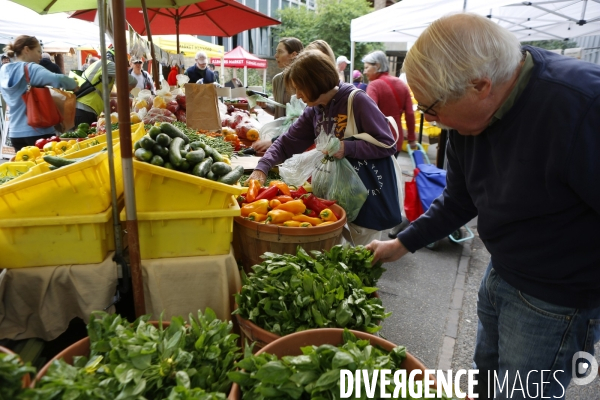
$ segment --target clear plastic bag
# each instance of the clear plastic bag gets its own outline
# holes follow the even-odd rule
[[[280,175],[286,183],[296,186],[300,186],[304,184],[322,162],[324,158],[323,150],[329,140],[329,136],[323,131],[320,132],[315,141],[317,148],[306,152],[294,155],[279,166],[279,173]]]
[[[337,200],[338,204],[346,211],[347,221],[351,222],[355,220],[360,210],[367,199],[368,191],[358,174],[350,163],[346,158],[338,159],[334,158],[330,155],[335,154],[340,148],[340,141],[332,134],[324,148],[317,145],[317,149],[324,151],[329,155],[324,157],[312,175],[312,181],[313,193],[317,196],[329,200]]]
[[[280,128],[286,120],[286,117],[282,117],[277,119],[276,119],[266,123],[260,128],[259,133],[260,140],[271,140],[275,137],[278,137],[280,134]]]
[[[286,104],[286,115],[284,120],[278,130],[277,136],[281,135],[288,131],[293,122],[300,116],[302,115],[307,105],[302,100],[297,98],[295,94],[291,98],[290,102]]]

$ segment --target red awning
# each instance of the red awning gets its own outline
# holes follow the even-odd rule
[[[267,68],[267,60],[259,58],[252,54],[248,52],[240,46],[239,46],[224,55],[224,67],[231,68],[243,68],[245,67],[259,69],[263,69]],[[221,64],[221,58],[211,58],[211,62],[218,68]]]

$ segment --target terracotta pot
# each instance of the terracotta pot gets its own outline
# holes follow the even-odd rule
[[[293,333],[280,338],[261,349],[256,354],[268,353],[273,354],[280,358],[288,355],[293,356],[302,355],[301,348],[309,345],[319,346],[325,344],[337,346],[343,344],[343,329],[331,328],[322,328]],[[358,339],[368,339],[372,345],[375,345],[385,350],[390,351],[398,346],[379,337],[363,332],[350,330]],[[407,351],[406,358],[400,366],[409,373],[413,370],[417,369],[422,371],[426,369],[425,365]],[[234,383],[228,397],[229,400],[237,400],[241,399],[241,391],[238,385]],[[423,379],[422,373],[416,375],[416,379]]]
[[[22,388],[27,388],[30,384],[30,378],[31,380],[29,373],[28,373],[24,375],[22,379]],[[15,355],[17,354],[7,348],[0,346],[0,353],[2,353],[11,355]]]
[[[55,360],[64,359],[64,361],[71,365],[73,364],[73,358],[77,356],[82,356],[89,357],[90,353],[90,341],[88,336],[76,342],[63,350],[44,365],[38,372],[35,379],[31,382],[30,387],[33,388],[38,381],[45,375],[52,364]],[[163,326],[166,327],[170,325],[170,321],[163,321]],[[158,321],[148,321],[155,326],[158,327]]]
[[[242,333],[247,338],[254,343],[254,349],[260,349],[280,338],[281,336],[265,330],[254,323],[242,317],[236,313],[235,317]],[[377,291],[371,295],[376,298],[380,297]],[[238,308],[236,303],[235,308],[236,310]],[[383,322],[381,319],[379,325]],[[325,329],[323,328],[315,328],[318,329]]]
[[[306,251],[317,250],[329,250],[334,246],[341,243],[343,227],[346,223],[346,212],[335,203],[331,208],[340,216],[339,220],[332,224],[307,228],[287,227],[254,222],[240,217],[234,217],[234,226],[233,245],[236,259],[241,260],[245,273],[251,273],[253,265],[259,264],[263,261],[260,256],[266,252],[271,252],[279,254],[296,254],[297,245],[301,245]]]

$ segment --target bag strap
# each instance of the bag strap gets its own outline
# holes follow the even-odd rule
[[[395,89],[389,81],[387,75],[382,75],[381,78],[390,88],[390,89],[394,95],[394,98],[395,96],[399,108],[402,110],[403,107],[402,107],[400,98],[398,94]]]
[[[24,71],[27,84],[28,85],[30,85],[30,79],[28,69],[27,63],[24,63]]]
[[[396,134],[394,142],[390,145],[383,144],[368,133],[357,133],[358,131],[353,113],[353,99],[357,92],[363,91],[359,89],[354,89],[348,97],[347,112],[347,126],[344,135],[344,139],[352,137],[365,141],[382,148],[390,148],[395,147],[399,137],[397,123],[393,117],[386,117],[389,124],[393,127]]]

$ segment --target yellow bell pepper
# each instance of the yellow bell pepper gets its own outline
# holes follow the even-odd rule
[[[302,200],[292,200],[294,201],[289,201],[285,203],[279,205],[274,209],[288,211],[295,215],[296,214],[302,214],[306,210],[306,206]]]
[[[250,215],[250,213],[255,212],[259,214],[266,214],[269,210],[268,208],[269,202],[266,198],[261,200],[258,200],[254,202],[243,205],[241,209],[241,216],[246,217]]]
[[[31,151],[31,150],[24,148],[21,149],[21,150],[17,152],[15,159],[17,161],[31,161],[35,159],[35,157]]]
[[[323,222],[321,219],[307,216],[307,215],[300,214],[293,217],[293,220],[297,221],[310,223],[312,225],[318,225],[322,223]]]
[[[311,223],[307,222],[301,222],[299,226],[300,227],[306,228],[314,226]]]
[[[277,210],[272,210],[267,213],[267,218],[265,222],[266,223],[276,224],[280,224],[293,219],[294,215],[294,214],[288,211],[275,209]]]
[[[39,148],[35,146],[28,146],[23,149],[25,149],[29,150],[33,155],[35,159],[41,155],[41,152]]]
[[[52,141],[47,143],[43,146],[43,151],[47,153],[47,152],[54,151],[55,145],[56,147],[57,142]]]
[[[69,147],[67,142],[61,141],[62,142],[57,142],[56,146],[54,147],[54,151],[58,154],[63,154]]]
[[[296,221],[290,220],[292,221],[285,221],[283,224],[283,226],[288,227],[298,227],[302,224],[300,223],[302,222]]]
[[[260,214],[256,212],[252,212],[248,215],[247,219],[256,222],[261,222],[266,220],[267,219],[267,215],[265,214]]]
[[[275,209],[276,208],[283,203],[280,201],[276,199],[273,199],[269,201],[269,206],[271,209]]]
[[[334,213],[328,208],[326,208],[321,211],[319,215],[320,218],[325,221],[330,221],[334,222],[338,220]]]

